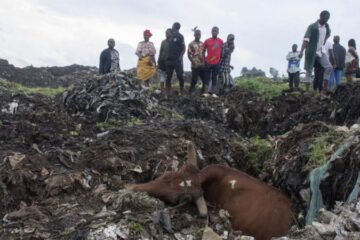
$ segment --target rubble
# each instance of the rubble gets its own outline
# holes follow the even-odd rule
[[[30,66],[23,68],[19,68],[9,64],[7,60],[0,59],[0,77],[14,82],[19,83],[25,86],[38,87],[66,87],[76,83],[84,79],[84,76],[89,76],[93,75],[97,73],[97,69],[93,67],[88,67],[74,64],[74,65],[63,67],[45,67],[37,68]]]
[[[327,239],[343,239],[354,240],[360,238],[360,228],[359,224],[360,216],[360,204],[359,199],[352,203],[346,204],[338,202],[334,208],[331,212],[324,209],[320,210],[316,220],[310,225],[308,225],[304,228],[300,229],[294,226],[290,231],[287,237],[281,239],[291,240],[310,239],[308,240]]]
[[[271,100],[265,100],[255,93],[236,88],[220,98],[210,99],[177,95],[176,90],[173,98],[167,99],[150,89],[142,89],[137,85],[132,71],[100,76],[89,68],[67,68],[26,69],[29,80],[41,72],[46,85],[55,78],[63,85],[68,82],[75,85],[61,95],[54,98],[8,90],[0,84],[0,215],[2,220],[0,239],[211,239],[253,239],[231,229],[228,213],[210,206],[209,220],[198,217],[195,207],[190,204],[175,209],[145,194],[126,192],[124,184],[146,182],[158,177],[168,170],[178,168],[184,163],[187,140],[193,141],[197,148],[197,157],[201,168],[214,163],[224,164],[247,172],[282,190],[291,197],[295,210],[296,223],[285,239],[319,239],[323,238],[354,239],[359,236],[358,184],[359,180],[359,144],[356,140],[340,155],[336,157],[320,181],[319,190],[323,200],[323,209],[315,217],[312,225],[305,226],[305,218],[309,209],[309,204],[314,195],[311,189],[310,172],[324,165],[348,137],[357,133],[357,122],[360,115],[360,84],[341,85],[328,100],[301,93],[285,93]],[[6,76],[14,74],[8,65]]]

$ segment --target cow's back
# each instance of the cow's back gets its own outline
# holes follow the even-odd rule
[[[246,234],[252,235],[259,239],[269,239],[272,237],[282,236],[286,235],[292,221],[291,201],[286,196],[276,189],[271,187],[260,181],[242,172],[220,165],[210,165],[202,170],[202,176],[208,180],[202,180],[205,199],[228,211],[231,216],[232,224],[234,229],[243,231]]]

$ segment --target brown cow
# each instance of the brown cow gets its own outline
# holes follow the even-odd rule
[[[148,183],[136,185],[132,185],[128,188],[134,191],[144,191],[167,202],[174,204],[178,203],[182,196],[186,193],[191,195],[196,201],[200,214],[204,215],[208,212],[202,197],[202,192],[207,201],[219,207],[228,211],[231,217],[232,227],[236,230],[240,230],[245,234],[251,235],[260,240],[265,240],[286,235],[292,221],[291,201],[278,190],[240,171],[220,165],[210,165],[199,171],[196,166],[196,154],[192,143],[190,143],[188,149],[188,161],[178,172],[168,172],[154,181]]]

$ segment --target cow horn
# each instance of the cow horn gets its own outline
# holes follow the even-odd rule
[[[127,184],[124,186],[126,190],[131,191],[135,191],[136,184]]]
[[[197,207],[200,215],[202,217],[206,217],[208,213],[207,205],[203,196],[200,197],[195,200],[195,202]]]
[[[191,164],[195,166],[198,167],[197,162],[197,156],[196,154],[195,147],[192,141],[190,141],[188,142],[187,151],[187,161],[190,165]]]

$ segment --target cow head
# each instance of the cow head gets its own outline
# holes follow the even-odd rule
[[[192,142],[188,143],[187,161],[178,171],[174,172],[167,172],[158,178],[150,182],[142,184],[130,184],[125,186],[128,190],[138,192],[147,192],[152,196],[160,199],[168,203],[173,204],[178,204],[187,201],[191,200],[195,202],[201,216],[207,216],[207,207],[203,196],[203,192],[201,186],[199,171],[197,164],[195,148]]]

